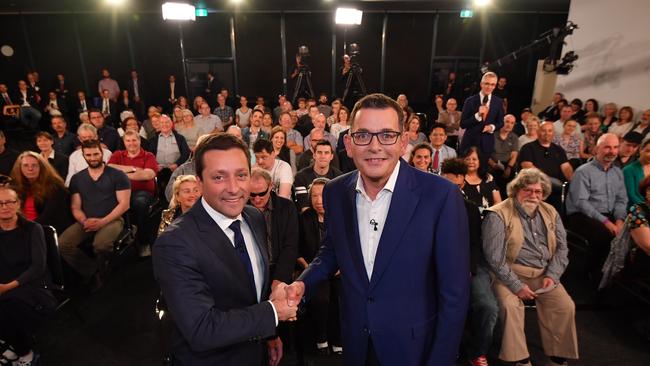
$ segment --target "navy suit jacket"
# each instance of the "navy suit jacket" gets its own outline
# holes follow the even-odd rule
[[[266,345],[264,339],[274,335],[276,329],[274,312],[271,304],[266,301],[257,302],[256,292],[234,247],[226,235],[209,215],[199,199],[194,206],[174,222],[158,237],[153,248],[153,268],[175,325],[171,343],[175,365],[207,366],[218,365],[261,365],[265,354]],[[270,283],[266,245],[266,227],[262,214],[252,206],[245,206],[242,215],[252,231],[264,262],[264,283],[261,299],[267,299],[270,292]]]
[[[489,107],[487,118],[482,121],[476,120],[475,115],[478,111],[481,104],[479,93],[466,99],[463,106],[460,126],[465,129],[460,146],[459,151],[462,155],[472,146],[478,147],[485,157],[489,157],[494,150],[494,135],[503,125],[504,112],[502,99],[492,94]],[[483,127],[491,124],[495,126],[494,133],[483,133]]]
[[[318,284],[330,278],[340,268],[342,283],[340,299],[341,329],[346,365],[365,365],[369,339],[371,337],[380,365],[423,365],[454,366],[468,308],[470,274],[467,214],[459,189],[449,181],[435,175],[418,171],[402,160],[386,221],[376,253],[372,278],[368,279],[363,259],[357,222],[356,185],[358,174],[356,170],[332,180],[325,186],[324,195],[325,217],[325,237],[318,254],[299,279],[305,282],[307,298],[317,290]]]

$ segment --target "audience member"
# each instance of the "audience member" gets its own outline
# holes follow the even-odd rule
[[[570,185],[566,203],[566,210],[568,217],[568,227],[588,240],[590,248],[594,250],[591,254],[595,256],[595,260],[591,264],[597,268],[601,266],[610,249],[610,242],[622,229],[626,213],[627,197],[623,174],[620,168],[613,165],[619,149],[619,141],[617,135],[606,133],[598,139],[595,158],[577,169]]]
[[[48,100],[43,103],[43,111],[48,113],[50,117],[55,116],[63,116],[64,118],[68,118],[68,113],[67,106],[64,100],[58,96],[56,92],[50,91],[48,94]]]
[[[461,112],[457,110],[457,100],[453,98],[448,98],[446,104],[446,110],[440,111],[436,122],[443,124],[445,126],[447,138],[447,145],[455,149],[459,147],[458,143],[459,141],[460,132]]]
[[[240,107],[235,110],[235,122],[239,127],[243,129],[249,126],[249,120],[251,116],[251,110],[247,104],[247,100],[246,96],[240,96]],[[265,111],[260,111],[263,113]]]
[[[310,328],[315,332],[316,348],[319,355],[329,355],[330,341],[332,350],[339,354],[343,352],[340,336],[340,331],[329,331],[329,325],[337,325],[339,320],[332,311],[331,301],[335,301],[338,295],[336,282],[341,275],[337,273],[334,277],[320,284],[317,289],[307,303],[310,317]],[[330,180],[324,177],[318,177],[310,184],[306,193],[308,204],[300,215],[300,233],[298,265],[301,271],[307,268],[314,259],[319,250],[321,243],[325,236],[324,221],[325,210],[322,197],[325,184]]]
[[[22,215],[29,220],[37,222],[43,225],[53,226],[60,234],[74,222],[70,210],[70,197],[63,180],[43,156],[31,151],[25,151],[19,155],[13,168],[11,174],[16,193],[20,199]]]
[[[582,126],[585,122],[585,113],[583,109],[582,110],[583,104],[582,99],[576,98],[571,101],[570,106],[572,108],[573,112],[571,119],[574,120]]]
[[[130,208],[133,215],[134,222],[137,227],[137,240],[140,257],[151,256],[150,246],[154,239],[153,235],[154,229],[149,222],[149,211],[150,207],[155,200],[156,188],[155,178],[159,169],[155,156],[150,152],[144,150],[141,146],[141,137],[136,131],[128,130],[124,133],[123,142],[126,150],[119,150],[113,153],[107,165],[120,170],[127,175],[130,181],[131,190],[130,201]]]
[[[286,96],[281,94],[279,95],[278,96],[278,103],[277,107],[274,108],[273,111],[274,120],[279,121],[280,114],[283,112],[283,106],[286,101],[287,103]]]
[[[296,130],[292,128],[292,123],[291,116],[289,112],[282,112],[279,117],[279,125],[285,132],[287,136],[286,141],[286,146],[293,151],[296,155],[302,153],[304,150],[303,142],[303,138],[301,134]]]
[[[210,105],[206,101],[199,105],[199,112],[200,114],[194,117],[195,124],[200,128],[202,134],[204,134],[223,131],[223,124],[219,117],[211,113]]]
[[[297,171],[297,161],[296,155],[293,150],[289,149],[286,145],[286,133],[281,127],[277,126],[271,131],[270,138],[277,158],[286,162],[291,166],[292,174],[293,172],[294,176]]]
[[[251,189],[249,203],[261,211],[264,217],[266,228],[265,246],[268,250],[270,271],[271,286],[274,287],[281,283],[287,283],[291,281],[298,254],[299,227],[298,215],[295,204],[290,200],[279,196],[271,190],[272,182],[270,174],[265,170],[257,168],[252,170],[250,185]]]
[[[134,115],[130,112],[122,112],[129,114],[123,118],[121,126],[117,131],[120,137],[119,150],[124,150],[123,138],[125,131],[133,131],[139,134],[141,138],[141,146],[147,146],[148,142],[144,128],[140,126],[138,121]]]
[[[489,209],[482,226],[483,240],[483,250],[490,268],[496,280],[493,287],[499,306],[502,329],[501,348],[499,354],[499,360],[530,366],[530,355],[526,346],[524,301],[534,300],[537,307],[537,314],[544,352],[550,358],[548,366],[566,365],[566,359],[578,359],[577,335],[575,323],[575,305],[560,281],[568,263],[568,250],[565,230],[558,212],[550,205],[543,201],[551,192],[551,182],[539,169],[523,169],[508,186],[508,199]]]
[[[168,104],[167,105],[166,112],[173,111],[174,106],[178,101],[180,96],[184,94],[182,87],[177,84],[175,75],[169,75],[166,83],[164,88],[165,94],[164,94]]]
[[[317,107],[318,107],[320,113],[324,115],[325,117],[329,117],[332,113],[332,108],[328,103],[328,97],[327,93],[323,92],[321,92],[319,96],[318,103]]]
[[[643,136],[637,132],[631,131],[626,134],[622,139],[618,153],[618,156],[614,162],[614,165],[622,169],[636,160],[637,156],[638,148],[643,139]]]
[[[327,125],[330,129],[330,132],[334,134],[334,133],[331,128],[335,124],[339,122],[339,112],[341,108],[343,105],[341,99],[336,98],[331,104],[331,113],[327,118],[326,123],[327,121]]]
[[[0,188],[0,240],[2,244],[0,259],[0,325],[0,365],[36,365],[40,356],[33,351],[34,333],[56,309],[57,302],[50,290],[43,286],[47,281],[47,248],[42,226],[19,215],[20,202],[18,194],[6,185]]]
[[[190,109],[185,109],[181,111],[182,117],[181,122],[174,125],[174,128],[176,132],[184,137],[189,148],[192,150],[196,147],[198,137],[203,133],[202,129],[194,123],[194,116]]]
[[[273,184],[272,190],[281,197],[291,199],[292,192],[292,187],[294,179],[290,165],[286,162],[280,159],[276,158],[276,153],[271,141],[264,139],[258,139],[253,146],[253,150],[256,160],[256,166],[267,171],[271,175]]]
[[[97,100],[95,107],[101,114],[106,121],[108,121],[108,125],[116,125],[118,118],[118,113],[117,104],[110,98],[110,94],[109,90],[105,89],[100,93],[100,99]],[[89,114],[92,109],[89,109]]]
[[[300,117],[299,115],[297,123],[292,127],[297,130],[301,134],[303,138],[306,138],[314,127],[316,123],[315,120],[320,113],[317,106],[309,106],[309,113]],[[303,145],[310,145],[303,143]]]
[[[425,143],[421,143],[415,146],[414,146],[410,154],[409,164],[417,169],[428,173],[432,173],[432,152],[433,150],[430,144]]]
[[[330,142],[330,143],[335,149],[337,145],[337,139],[330,133],[326,129],[326,119],[324,115],[319,113],[313,120],[313,124],[314,128],[310,131],[309,135],[305,136],[303,142],[303,146],[311,146],[311,138],[312,140],[311,134],[314,130],[318,129],[323,131],[323,137],[320,139],[324,139]]]
[[[498,79],[496,88],[494,90],[494,95],[497,96],[503,100],[503,108],[504,114],[509,112],[508,111],[508,97],[509,95],[508,88],[506,88],[507,82],[507,78],[504,76],[500,76]]]
[[[513,175],[517,159],[519,149],[518,144],[518,137],[513,131],[516,121],[516,116],[509,114],[504,117],[504,122],[503,126],[495,135],[495,148],[488,162],[490,168],[489,170],[493,176],[500,191],[505,194],[506,184]]]
[[[539,113],[538,116],[542,121],[556,121],[560,116],[560,109],[559,102],[564,98],[563,94],[559,92],[554,92],[552,100],[552,104]]]
[[[586,100],[584,105],[585,119],[588,114],[593,113],[598,113],[599,111],[599,105],[598,101],[592,98]]]
[[[639,158],[635,161],[623,168],[623,173],[628,199],[628,207],[637,204],[644,202],[645,198],[639,190],[640,185],[643,180],[650,175],[650,138],[645,138],[642,142],[639,148]]]
[[[106,68],[102,68],[101,72],[102,78],[98,83],[98,93],[101,95],[105,89],[108,91],[108,96],[113,102],[117,101],[120,91],[119,85],[116,80],[112,79],[109,70]]]
[[[97,131],[97,135],[99,140],[105,148],[112,152],[117,150],[119,146],[119,142],[120,138],[118,133],[116,129],[111,126],[105,125],[105,118],[101,112],[97,109],[91,108],[88,112],[91,124],[95,127]]]
[[[448,139],[446,127],[442,124],[434,124],[429,137],[432,148],[432,164],[431,168],[433,173],[439,174],[441,164],[446,160],[457,156],[456,150],[446,144],[447,139]]]
[[[609,127],[618,120],[617,116],[618,112],[618,108],[616,104],[611,102],[604,105],[603,109],[602,124],[603,133],[608,132]]]
[[[460,154],[466,154],[471,146],[477,147],[480,152],[482,170],[487,171],[488,166],[487,161],[494,150],[494,133],[502,127],[504,114],[503,111],[503,103],[500,98],[492,95],[497,82],[497,75],[492,72],[487,72],[482,77],[480,85],[481,87],[479,94],[471,96],[465,101],[462,112],[461,123],[461,128],[465,129],[459,150]]]
[[[608,128],[608,132],[617,135],[620,139],[627,133],[631,131],[634,126],[633,119],[634,113],[631,107],[627,106],[623,106],[619,111],[618,120],[612,123]]]
[[[243,141],[247,146],[252,147],[257,139],[271,139],[269,134],[261,129],[261,124],[264,112],[260,110],[255,110],[249,113],[249,120],[246,127],[241,127],[240,125]]]
[[[35,92],[30,88],[28,88],[27,83],[23,80],[18,81],[18,92],[13,100],[16,104],[20,106],[20,119],[24,126],[32,130],[38,130],[40,121],[42,116],[41,112],[38,108],[38,103]]]
[[[68,172],[65,182],[66,187],[69,186],[72,176],[88,167],[86,159],[84,158],[82,150],[79,148],[72,153],[69,157]],[[96,128],[90,124],[81,124],[77,130],[77,138],[82,144],[86,141],[94,140],[98,139]],[[102,158],[104,163],[108,163],[112,152],[102,146]]]
[[[492,176],[488,173],[481,173],[479,151],[477,147],[471,147],[463,157],[467,167],[468,171],[465,177],[465,182],[463,190],[467,198],[479,207],[481,211],[501,202],[501,196]]]
[[[518,145],[519,151],[526,144],[537,140],[540,123],[540,121],[538,117],[531,114],[525,122],[526,126],[526,130],[525,134],[521,135],[518,140]]]
[[[640,133],[644,138],[650,133],[650,109],[643,111],[640,121],[636,122],[633,128],[632,127],[632,131]]]
[[[270,134],[273,127],[274,127],[273,122],[272,114],[269,112],[264,112],[264,113],[262,117],[261,130],[269,134]]]
[[[580,157],[585,161],[591,158],[595,155],[596,144],[598,140],[603,133],[601,129],[601,120],[600,116],[596,113],[590,113],[586,115],[585,120],[586,120],[584,134],[583,150],[581,152]]]
[[[38,132],[36,135],[36,144],[42,157],[48,161],[62,179],[67,176],[69,161],[69,157],[53,150],[53,145],[54,143],[52,135],[47,132]]]
[[[318,178],[325,178],[332,179],[342,174],[337,168],[331,165],[334,158],[334,150],[327,140],[321,140],[316,143],[313,164],[301,170],[296,174],[294,183],[297,206],[301,212],[309,207],[308,190],[313,181]]]
[[[189,159],[191,151],[184,137],[172,129],[172,123],[170,119],[167,115],[162,115],[160,121],[160,133],[156,135],[149,141],[148,150],[156,156],[156,160],[159,166],[158,178],[159,182],[168,182],[171,175],[175,169]]]
[[[349,120],[349,109],[342,105],[338,107],[336,123],[335,123],[330,126],[330,133],[334,136],[338,143],[340,133],[349,129],[348,118]]]
[[[513,132],[519,137],[520,137],[527,133],[527,131],[526,122],[529,118],[534,116],[531,109],[529,108],[524,108],[521,112],[520,116],[520,120],[517,124],[516,122],[514,129],[513,127]],[[539,123],[539,118],[538,120],[538,125]]]
[[[409,136],[409,144],[412,146],[418,145],[418,144],[423,142],[427,142],[427,136],[422,132],[420,132],[421,121],[419,116],[416,114],[412,114],[409,120],[406,124],[405,134]]]
[[[313,164],[313,156],[315,149],[315,147],[318,141],[324,140],[324,130],[314,128],[309,135],[310,136],[309,145],[304,145],[308,148],[299,156],[297,166],[298,171],[299,171]]]
[[[146,138],[149,140],[155,135],[159,132],[159,128],[160,128],[159,124],[160,120],[161,112],[160,108],[155,106],[150,106],[147,111],[148,118],[144,121],[142,125],[145,130],[146,134]]]
[[[124,222],[122,216],[129,208],[130,192],[130,183],[128,177],[122,171],[103,164],[103,151],[98,140],[83,141],[81,150],[89,168],[73,175],[70,183],[71,203],[71,210],[76,221],[59,236],[59,245],[61,256],[82,278],[90,287],[90,291],[97,291],[102,285],[102,278],[106,269],[105,264],[113,249],[113,244],[122,230]],[[90,257],[78,246],[83,242],[92,237],[92,246],[95,258]]]
[[[189,175],[181,175],[177,176],[172,183],[167,186],[172,190],[172,195],[169,201],[169,205],[167,209],[163,210],[160,223],[158,230],[158,236],[176,219],[192,207],[201,196],[201,189],[194,174]]]
[[[570,120],[572,120],[573,113],[573,109],[568,104],[560,109],[560,118],[553,123],[554,136],[559,136],[563,134],[564,130],[565,123]],[[574,129],[574,134],[580,139],[582,139],[582,131],[578,128]]]
[[[226,104],[226,99],[223,94],[218,94],[217,97],[218,106],[214,109],[213,114],[217,116],[222,122],[224,128],[234,123],[234,112],[232,108]]]
[[[584,148],[583,139],[577,136],[575,132],[580,128],[576,120],[571,119],[564,122],[564,128],[562,134],[554,136],[553,143],[561,147],[564,151],[570,164],[574,170],[583,163],[580,157],[580,153]]]

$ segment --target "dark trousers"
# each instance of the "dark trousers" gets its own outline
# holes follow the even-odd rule
[[[327,342],[328,338],[328,322],[330,294],[330,281],[326,281],[321,284],[316,292],[309,302],[308,305],[311,320],[315,330],[316,342],[320,343]]]
[[[33,345],[33,335],[38,326],[44,322],[52,310],[41,306],[33,306],[15,297],[4,298],[4,294],[0,299],[0,340],[13,347],[15,353],[19,356],[26,355],[31,349]],[[4,345],[0,344],[0,354]],[[15,291],[18,289],[14,289],[7,293],[8,296],[11,291]]]
[[[137,226],[137,239],[140,246],[153,243],[153,229],[150,224],[149,220],[149,209],[154,199],[153,195],[151,193],[144,191],[134,191],[131,196],[130,203],[130,207],[133,213],[134,224]]]
[[[595,219],[588,217],[581,213],[575,213],[568,216],[569,229],[585,238],[589,242],[590,258],[590,267],[594,273],[600,273],[600,269],[608,255],[611,247],[611,242],[614,237],[606,228],[604,224]],[[609,219],[614,222],[613,216]]]
[[[492,343],[494,329],[497,323],[499,310],[497,301],[492,288],[492,280],[487,268],[480,264],[477,268],[477,273],[471,278],[470,297],[470,305],[468,318],[469,338],[467,344],[467,353],[470,359],[474,359],[480,356],[487,355],[489,349]]]

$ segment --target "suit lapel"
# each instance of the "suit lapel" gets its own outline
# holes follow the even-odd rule
[[[253,301],[257,302],[256,289],[252,287],[251,281],[248,280],[249,276],[247,269],[245,269],[231,241],[212,218],[208,214],[203,207],[200,198],[189,211],[194,215],[202,242],[225,264],[233,271],[236,278],[241,280],[241,285],[246,287],[247,294],[253,297]]]
[[[349,248],[355,269],[365,288],[369,286],[369,281],[365,267],[361,248],[358,225],[356,203],[356,184],[358,177],[358,170],[355,174],[351,174],[347,183],[346,196],[343,205],[344,223],[350,223],[350,230],[346,230],[347,234],[348,250]]]
[[[392,257],[395,251],[402,243],[401,239],[414,213],[418,203],[420,194],[420,189],[413,178],[413,171],[406,162],[402,160],[400,166],[400,170],[392,196],[386,221],[377,249],[370,287],[370,291],[377,284],[389,264]]]

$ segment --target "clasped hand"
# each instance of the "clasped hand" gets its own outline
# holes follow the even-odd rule
[[[273,304],[275,308],[279,321],[293,321],[297,320],[297,302],[290,305],[287,299],[287,291],[288,285],[284,283],[279,283],[273,287],[272,292],[269,299]]]

